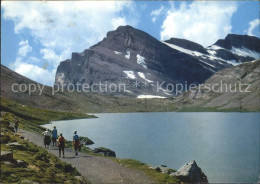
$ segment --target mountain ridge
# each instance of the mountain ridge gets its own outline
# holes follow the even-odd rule
[[[256,37],[230,34],[224,39],[218,41],[214,44],[206,48],[194,42],[184,39],[174,38],[161,42],[144,31],[136,29],[130,26],[119,26],[116,30],[108,32],[106,37],[101,41],[80,53],[72,53],[72,58],[61,62],[57,70],[55,80],[55,84],[61,85],[76,84],[91,84],[105,81],[110,84],[115,83],[124,83],[128,86],[127,93],[116,93],[116,95],[131,96],[140,96],[149,95],[167,97],[174,94],[175,91],[168,91],[164,85],[162,91],[158,91],[155,86],[156,81],[160,83],[164,81],[171,84],[189,84],[193,83],[197,84],[201,84],[216,72],[222,69],[248,61],[252,61],[260,57],[260,53],[256,47],[260,44],[260,39]],[[242,42],[244,47],[251,44],[246,39],[254,40],[254,44],[250,47],[254,50],[247,50],[245,47],[238,48],[236,44]],[[222,42],[231,45],[234,41],[233,51],[219,46]],[[149,87],[140,85],[137,89],[132,86],[135,81],[142,83],[147,82]],[[247,56],[254,52],[254,57]],[[236,41],[241,38],[243,41]]]

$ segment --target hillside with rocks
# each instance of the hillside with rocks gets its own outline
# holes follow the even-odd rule
[[[200,85],[200,90],[198,88],[191,92],[188,92],[181,96],[177,97],[177,103],[185,104],[185,107],[195,108],[199,107],[203,109],[222,110],[228,109],[232,109],[235,111],[241,111],[246,110],[259,111],[260,107],[260,88],[259,90],[260,82],[260,59],[250,63],[244,63],[240,65],[229,68],[224,69],[218,72],[208,79],[204,84]],[[208,88],[212,89],[209,92]]]

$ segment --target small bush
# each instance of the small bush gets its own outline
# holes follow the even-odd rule
[[[49,162],[49,158],[48,158],[46,153],[42,152],[38,152],[40,153],[36,153],[35,158],[35,159],[47,162]]]
[[[60,163],[55,163],[54,167],[55,165],[55,168],[62,169],[63,167],[64,166]]]
[[[74,170],[74,169],[71,164],[65,164],[64,170],[66,171],[64,172],[71,172],[71,174]]]
[[[4,144],[8,143],[11,139],[10,136],[6,135],[2,135],[4,136],[1,136],[1,143]]]

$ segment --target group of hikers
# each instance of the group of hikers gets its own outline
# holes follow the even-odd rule
[[[49,145],[50,145],[52,140],[52,146],[56,146],[56,143],[58,139],[59,156],[60,158],[61,156],[61,151],[63,155],[63,158],[65,158],[64,154],[65,142],[65,138],[64,138],[62,133],[59,134],[59,138],[58,136],[58,132],[56,128],[56,126],[54,126],[53,130],[51,132],[47,129],[43,132],[44,138],[44,144],[45,148],[49,149]],[[78,150],[80,143],[79,136],[77,135],[77,131],[74,131],[73,139],[73,143],[75,152],[75,156],[78,157]]]

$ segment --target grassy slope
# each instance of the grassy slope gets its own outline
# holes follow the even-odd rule
[[[232,90],[236,89],[234,88],[235,83],[238,87],[238,83],[250,85],[248,91],[252,91],[248,93],[236,91],[237,92],[213,92],[205,93],[203,87],[201,91],[197,91],[193,93],[189,92],[181,96],[176,99],[177,104],[182,104],[180,107],[180,111],[202,111],[233,112],[255,112],[260,110],[260,106],[259,102],[260,98],[260,78],[259,74],[260,68],[260,60],[250,63],[246,63],[236,66],[229,68],[224,69],[218,72],[208,79],[205,83],[213,85],[214,84],[219,84],[221,80],[223,84],[232,84]],[[241,88],[245,91],[245,85]],[[216,89],[218,90],[221,88],[217,87]]]
[[[73,119],[88,118],[96,118],[94,117],[96,116],[77,113],[69,112],[60,112],[49,110],[38,108],[28,106],[17,103],[7,99],[6,99],[1,98],[1,110],[3,111],[10,112],[16,116],[17,116],[21,123],[20,124],[21,128],[23,128],[29,130],[33,130],[38,132],[42,132],[42,128],[38,125],[40,125],[48,123],[53,120]]]
[[[20,138],[17,134],[13,133],[9,128],[9,122],[12,122],[15,116],[11,113],[7,113],[3,115],[1,123],[1,151],[13,151],[13,158],[16,160],[20,160],[25,161],[28,165],[25,167],[19,167],[15,164],[5,164],[1,161],[1,174],[0,178],[1,182],[6,183],[25,183],[31,181],[42,183],[90,183],[82,177],[81,180],[78,179],[74,176],[80,176],[79,172],[69,164],[63,162],[55,156],[47,152],[46,150]],[[10,143],[11,142],[17,142],[22,144],[22,148],[15,148],[11,149],[6,143]]]

